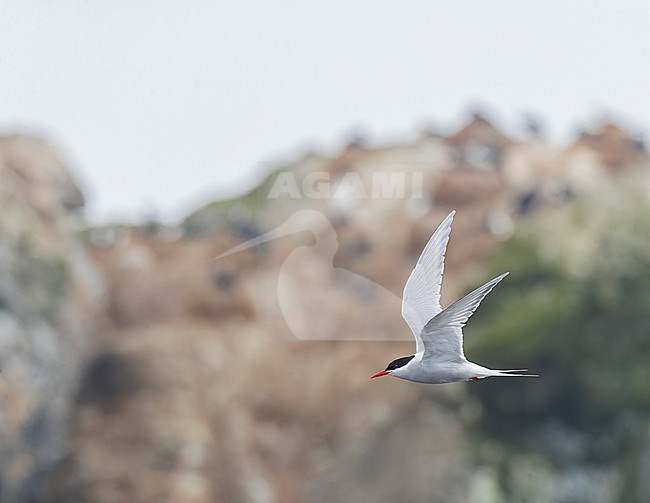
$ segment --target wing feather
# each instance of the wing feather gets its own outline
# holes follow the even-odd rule
[[[421,334],[421,338],[424,346],[424,358],[431,358],[437,361],[461,361],[465,360],[463,348],[463,336],[462,329],[483,300],[502,279],[510,273],[506,272],[471,292],[431,319],[424,327]]]
[[[440,303],[440,292],[444,268],[444,259],[455,211],[452,211],[443,221],[432,235],[422,252],[404,288],[402,307],[402,315],[411,329],[416,339],[416,352],[421,352],[424,348],[420,335],[423,328],[429,320],[442,311]]]

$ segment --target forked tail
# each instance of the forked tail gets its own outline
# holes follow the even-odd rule
[[[517,376],[520,377],[539,377],[539,375],[533,374],[523,374],[520,372],[527,372],[529,369],[517,369],[513,370],[493,370],[494,373],[489,376],[515,377]]]

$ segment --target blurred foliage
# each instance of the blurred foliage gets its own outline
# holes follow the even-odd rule
[[[295,167],[292,165],[280,164],[267,174],[261,182],[256,184],[248,191],[235,197],[218,199],[200,207],[188,215],[184,220],[182,224],[184,231],[191,233],[200,233],[207,228],[218,227],[225,227],[227,222],[238,219],[253,220],[255,215],[263,214],[269,200],[267,196],[274,185],[279,174],[283,172],[294,172]]]
[[[24,233],[14,245],[16,250],[16,261],[12,266],[12,273],[16,284],[20,286],[21,291],[26,298],[24,304],[30,307],[30,314],[42,315],[51,320],[55,319],[68,289],[70,280],[69,266],[64,256],[53,252],[45,254],[37,251],[36,247],[29,236]]]
[[[636,484],[644,450],[647,446],[650,403],[650,262],[648,205],[644,197],[630,197],[623,202],[598,197],[521,222],[515,235],[500,248],[493,261],[494,274],[509,270],[511,274],[486,303],[480,322],[467,344],[469,357],[495,368],[520,368],[523,364],[542,377],[538,379],[491,379],[469,390],[482,404],[483,412],[475,425],[479,434],[522,452],[540,452],[557,468],[580,464],[614,464],[620,466],[628,489]],[[634,490],[624,489],[625,501],[637,501]]]

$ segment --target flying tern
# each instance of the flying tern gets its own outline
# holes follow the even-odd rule
[[[386,375],[420,383],[437,384],[465,381],[473,381],[495,376],[510,377],[514,376],[531,377],[539,377],[532,374],[520,374],[528,369],[508,370],[493,370],[468,361],[464,355],[462,329],[485,297],[508,273],[503,274],[493,279],[443,310],[440,304],[440,292],[444,268],[444,258],[455,211],[452,211],[439,226],[424,248],[404,288],[402,304],[402,315],[413,332],[416,342],[416,354],[399,358],[391,362],[386,368],[370,377],[374,378]]]

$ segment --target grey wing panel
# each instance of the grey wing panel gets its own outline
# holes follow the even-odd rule
[[[457,362],[465,360],[463,348],[463,339],[462,328],[453,326],[437,326],[427,324],[423,330],[422,335],[424,347],[424,352],[423,359],[429,359],[436,362]]]
[[[426,356],[446,359],[451,358],[464,358],[462,329],[485,297],[508,273],[495,278],[466,295],[433,318],[426,324],[421,333]]]

